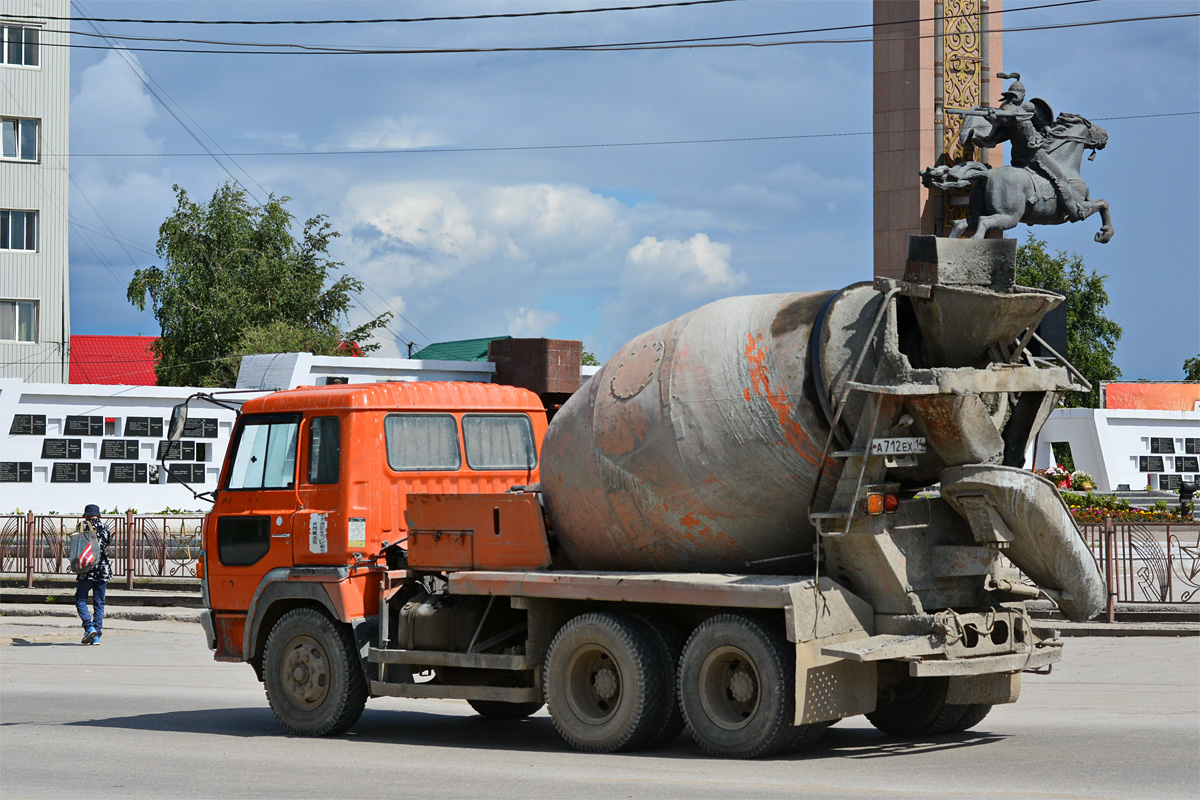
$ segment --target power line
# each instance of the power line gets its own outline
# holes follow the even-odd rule
[[[411,23],[540,17],[562,15],[575,15],[607,12],[648,10],[665,8],[722,4],[742,0],[679,0],[675,2],[665,2],[645,5],[521,12],[406,18],[295,20],[241,20],[159,19],[79,17],[73,19],[98,22],[166,24],[223,25],[311,25]],[[14,14],[5,16],[20,19],[71,20],[71,17]],[[1093,2],[1096,0],[1076,0],[1080,2]]]
[[[935,21],[937,17],[929,17],[878,23],[866,23],[763,33],[623,43],[627,45],[658,45],[726,41],[854,30],[882,28],[893,26]],[[129,41],[206,44],[230,47],[289,48],[317,51],[330,50],[336,51],[347,49],[343,46],[337,46],[289,43],[250,42],[175,37],[165,37],[122,35],[113,35],[112,38]],[[1008,13],[1093,3],[1100,0],[1064,0],[1057,2],[1006,10]],[[945,20],[970,19],[1004,13],[998,10],[976,13],[953,14],[940,17]],[[95,35],[80,31],[73,31],[74,35],[87,36]],[[576,47],[589,48],[594,45],[582,45]],[[362,48],[368,50],[375,48]]]
[[[261,49],[222,49],[147,47],[44,42],[44,46],[102,50],[120,49],[136,52],[199,54],[308,56],[337,55],[424,55],[559,52],[615,52],[693,49],[715,49],[741,47],[759,48],[807,45],[867,44],[875,42],[874,37],[767,41],[728,41],[732,38],[747,39],[791,34],[787,32],[674,40],[565,45],[455,48],[380,48],[315,46],[296,44],[250,44],[231,42],[230,47],[256,47]],[[1005,34],[1152,21],[1200,17],[1200,12],[1181,13],[1005,28]],[[936,38],[937,34],[917,34],[917,35],[889,37],[887,42]],[[264,47],[290,47],[292,50],[269,50]]]
[[[852,131],[848,132],[694,139],[546,145],[485,146],[453,148],[416,148],[337,150],[251,151],[232,154],[241,157],[384,155],[408,155],[587,149],[756,142],[868,136],[873,135],[873,131]],[[71,158],[204,157],[205,153],[71,153]],[[1098,117],[1092,118],[1094,122],[1104,121],[1177,117],[1200,115],[1200,111]],[[901,133],[913,132],[930,133],[934,128],[921,128],[892,132]]]

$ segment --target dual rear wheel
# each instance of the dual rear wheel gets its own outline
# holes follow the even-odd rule
[[[564,625],[550,646],[545,664],[544,683],[549,710],[559,734],[576,749],[592,752],[624,751],[661,745],[676,737],[685,723],[701,748],[716,756],[744,758],[773,754],[815,743],[826,725],[794,726],[794,652],[781,633],[762,621],[747,615],[719,615],[699,625],[685,645],[677,632],[660,620],[624,613],[603,612],[580,615]]]

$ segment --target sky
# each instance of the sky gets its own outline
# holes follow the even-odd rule
[[[331,254],[364,283],[351,323],[394,310],[378,355],[401,355],[435,341],[504,335],[579,339],[603,361],[629,338],[707,302],[731,295],[834,289],[872,275],[871,44],[846,43],[600,52],[565,51],[362,55],[243,55],[71,49],[71,314],[75,334],[158,334],[156,319],[126,302],[126,287],[135,270],[163,263],[154,253],[158,227],[174,208],[173,184],[204,201],[231,175],[258,201],[284,196],[298,221],[323,213],[340,233]],[[1082,168],[1092,196],[1109,200],[1116,234],[1108,245],[1093,242],[1099,219],[1031,229],[1053,249],[1081,255],[1088,268],[1108,276],[1109,315],[1125,329],[1115,357],[1125,379],[1181,380],[1183,362],[1200,349],[1200,17],[1005,33],[1003,66],[1057,111],[1075,111],[1107,129],[1110,145]],[[397,49],[538,47],[756,34],[871,23],[870,2],[743,0],[681,7],[500,19],[399,23],[259,26],[96,23],[107,34]],[[74,16],[153,19],[358,19],[539,11],[624,5],[597,0],[528,0],[521,2],[81,2],[72,3]],[[1041,2],[1007,0],[1004,28],[1200,12],[1200,1],[1112,0],[1016,11]],[[864,28],[841,33],[764,37],[761,41],[870,36]],[[214,161],[179,120],[212,150],[232,154]],[[73,43],[106,46],[104,39],[75,35]],[[96,33],[91,23],[75,18],[73,32]],[[129,47],[205,47],[125,41]],[[1006,235],[1023,241],[1030,229],[1021,224]]]

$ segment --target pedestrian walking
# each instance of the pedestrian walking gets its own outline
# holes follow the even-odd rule
[[[107,582],[113,577],[108,551],[112,538],[111,530],[100,520],[100,510],[97,504],[88,504],[84,511],[84,519],[94,530],[100,549],[100,554],[95,566],[90,570],[78,575],[75,597],[76,607],[85,631],[82,644],[98,644],[102,634]],[[89,592],[92,597],[92,609],[93,613],[89,614],[88,601]]]

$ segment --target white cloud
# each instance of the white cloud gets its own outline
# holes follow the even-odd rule
[[[80,153],[162,153],[162,139],[150,137],[147,127],[157,119],[158,111],[152,97],[124,59],[137,60],[133,53],[112,51],[99,62],[84,69],[78,83],[79,88],[71,102],[71,116],[77,123],[71,128],[71,150]],[[79,166],[77,161],[71,165],[74,172]]]
[[[448,143],[448,139],[434,130],[434,126],[424,118],[404,117],[397,119],[388,116],[381,116],[363,120],[356,120],[348,128],[337,132],[319,148],[325,150],[408,149],[443,145]]]
[[[627,252],[628,267],[624,275],[624,282],[633,287],[658,290],[690,297],[710,296],[715,292],[729,291],[746,281],[745,274],[732,270],[729,261],[732,250],[730,245],[714,242],[704,233],[697,233],[685,242],[675,239],[661,241],[652,236],[646,236]]]
[[[519,338],[525,337],[532,338],[547,336],[552,329],[562,321],[563,316],[555,311],[521,307],[514,312],[509,313],[509,322],[508,331],[509,335]]]

